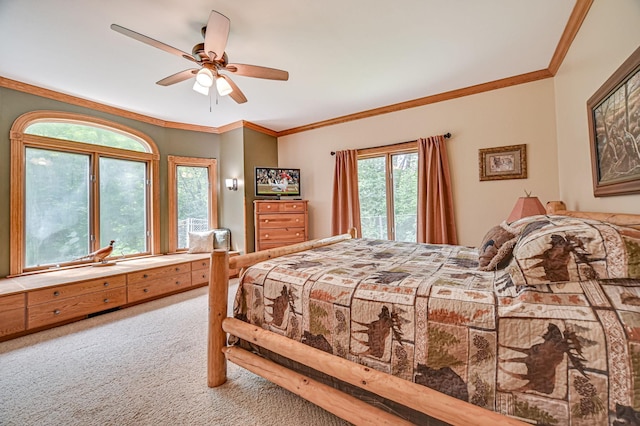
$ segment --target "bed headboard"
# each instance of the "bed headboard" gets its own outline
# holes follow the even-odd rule
[[[560,201],[549,201],[546,206],[546,210],[548,214],[554,214],[574,217],[592,219],[610,223],[617,225],[629,227],[640,230],[640,214],[609,213],[593,212],[584,212],[567,210],[564,202]]]

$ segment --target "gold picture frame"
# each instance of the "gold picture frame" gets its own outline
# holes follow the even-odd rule
[[[637,48],[631,55],[594,94],[587,102],[590,146],[591,150],[593,191],[595,197],[640,193],[640,123],[638,119],[640,115],[640,48]]]
[[[527,178],[526,145],[522,144],[519,145],[513,145],[489,148],[479,149],[479,169],[480,181],[515,179],[522,179]]]

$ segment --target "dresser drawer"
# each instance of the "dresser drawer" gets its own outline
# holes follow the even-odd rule
[[[120,306],[126,303],[126,287],[120,287],[114,289],[101,291],[63,299],[28,307],[27,312],[27,324],[29,329],[31,329],[79,317],[92,313],[98,312]]]
[[[277,202],[256,202],[256,211],[261,213],[276,212],[276,213],[280,211],[281,205],[283,203]]]
[[[145,271],[135,272],[127,274],[127,281],[129,285],[139,283],[151,282],[159,278],[170,276],[191,271],[191,262],[187,262],[158,268],[150,269]]]
[[[27,304],[30,306],[53,301],[95,292],[112,288],[124,287],[126,283],[126,276],[123,274],[98,279],[90,280],[72,284],[57,286],[31,292],[27,293]]]
[[[209,269],[199,269],[201,270],[196,270],[191,272],[191,285],[193,286],[205,283],[209,284],[208,283],[210,274]]]
[[[191,262],[191,270],[193,271],[203,269],[209,269],[210,267],[210,259],[208,258],[206,259],[205,259],[194,261]]]
[[[306,240],[305,235],[305,228],[300,228],[291,227],[289,228],[263,229],[259,230],[259,236],[261,244],[267,243],[280,242],[286,242],[291,243],[302,242]]]
[[[270,228],[302,227],[304,227],[305,221],[305,217],[304,213],[299,214],[296,213],[292,214],[283,214],[265,215],[261,215],[258,221],[258,225],[261,229]]]
[[[187,271],[182,273],[166,276],[152,280],[136,282],[127,286],[127,292],[128,302],[130,303],[161,295],[190,287],[191,285],[191,272]]]
[[[257,208],[257,212],[261,213],[272,212],[298,212],[296,211],[305,212],[306,203],[302,201],[278,201],[276,202],[260,202],[256,203]]]
[[[280,211],[285,212],[303,212],[305,211],[306,203],[302,202],[283,202],[280,207]]]

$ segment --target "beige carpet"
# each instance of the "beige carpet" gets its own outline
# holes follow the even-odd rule
[[[278,425],[348,425],[344,421],[289,392],[229,362],[228,382],[219,388],[208,388],[206,383],[207,291],[205,287],[53,329],[0,343],[0,425]]]

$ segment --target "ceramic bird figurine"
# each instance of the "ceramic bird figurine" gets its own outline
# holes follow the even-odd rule
[[[112,253],[115,240],[111,240],[109,245],[101,248],[78,259],[87,259],[92,258],[94,262],[104,262],[104,259],[108,257]]]

